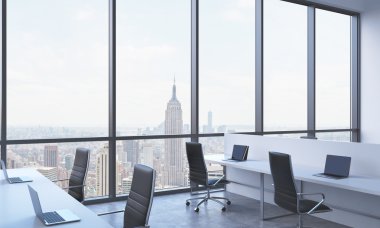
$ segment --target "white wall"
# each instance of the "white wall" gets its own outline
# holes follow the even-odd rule
[[[377,101],[380,97],[380,0],[312,0],[315,2],[356,11],[361,14],[361,130],[362,142],[369,143],[380,143],[380,102]]]

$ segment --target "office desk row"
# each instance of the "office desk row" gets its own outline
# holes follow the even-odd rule
[[[27,176],[32,178],[33,182],[13,184],[9,184],[4,178],[0,180],[0,227],[47,227],[36,217],[27,186],[29,183],[39,194],[42,208],[44,212],[62,209],[69,209],[81,219],[79,222],[76,222],[58,225],[58,227],[99,227],[106,228],[111,227],[110,225],[86,207],[77,201],[37,171],[33,169],[9,169],[8,171],[10,176]]]
[[[306,182],[342,189],[349,190],[357,192],[380,196],[380,179],[376,177],[362,176],[358,176],[352,175],[347,178],[339,180],[313,176],[313,174],[320,173],[324,170],[318,170],[315,168],[302,166],[298,166],[293,164],[293,171],[295,180],[298,180],[302,182]],[[229,161],[225,161],[224,154],[218,154],[216,155],[206,155],[205,158],[206,162],[211,163],[219,164],[223,166],[228,167],[254,172],[260,174],[260,215],[261,219],[264,219],[264,201],[265,203],[264,194],[264,174],[271,174],[269,161],[249,160],[241,162]],[[246,182],[241,184],[247,184]],[[227,177],[228,180],[228,174]]]

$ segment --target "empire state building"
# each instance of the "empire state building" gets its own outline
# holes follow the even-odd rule
[[[186,186],[187,180],[186,175],[187,173],[185,168],[184,145],[183,139],[177,138],[172,139],[165,139],[165,165],[166,171],[165,184],[168,186]],[[172,96],[167,104],[167,108],[165,114],[165,135],[175,135],[183,133],[183,124],[181,104],[178,100],[176,96],[176,86],[174,81],[172,92]]]

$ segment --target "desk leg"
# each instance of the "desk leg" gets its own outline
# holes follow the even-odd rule
[[[260,173],[260,212],[261,220],[264,220],[264,174],[262,173]]]

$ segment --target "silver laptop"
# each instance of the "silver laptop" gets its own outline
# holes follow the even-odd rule
[[[0,160],[1,165],[4,175],[4,176],[6,179],[10,184],[17,183],[32,182],[33,180],[31,178],[23,176],[21,177],[10,177],[8,176],[4,161],[2,160]]]
[[[66,223],[78,221],[80,221],[80,218],[78,217],[69,210],[65,209],[55,211],[51,212],[43,212],[41,206],[38,194],[29,184],[28,187],[32,202],[36,216],[40,219],[41,222],[48,226],[51,225]]]

